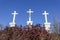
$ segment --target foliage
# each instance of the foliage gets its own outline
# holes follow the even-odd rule
[[[51,40],[52,38],[51,39],[52,35],[51,37],[52,34],[48,33],[45,29],[43,26],[42,28],[39,24],[34,26],[32,24],[32,29],[28,28],[28,25],[27,27],[26,25],[27,28],[23,28],[22,26],[20,27],[15,26],[17,27],[7,27],[3,30],[0,30],[0,40]]]

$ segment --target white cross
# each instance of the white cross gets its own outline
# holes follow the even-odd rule
[[[18,13],[17,14],[15,10],[13,14],[12,12],[13,18],[13,23],[15,23],[15,18]]]
[[[45,10],[43,14],[45,17],[46,24],[48,22],[47,19],[48,12],[47,14]]]
[[[30,8],[29,11],[26,12],[29,13],[29,21],[31,21],[31,13],[33,13],[33,10],[32,12]]]

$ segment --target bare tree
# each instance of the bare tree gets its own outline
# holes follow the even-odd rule
[[[53,32],[51,34],[51,40],[59,40],[60,39],[59,32],[60,34],[59,29],[60,31],[60,26],[58,25],[60,25],[58,21],[55,19],[54,18],[53,28]]]

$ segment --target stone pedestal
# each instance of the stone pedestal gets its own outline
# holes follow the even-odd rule
[[[32,28],[33,21],[27,21],[27,26],[28,24],[29,28]]]
[[[49,32],[50,31],[50,27],[51,23],[48,22],[43,24],[45,24],[45,29]]]
[[[10,27],[15,27],[15,23],[11,23],[13,22],[9,23],[10,25]]]
[[[32,26],[33,22],[34,21],[27,21],[27,25],[31,24]]]

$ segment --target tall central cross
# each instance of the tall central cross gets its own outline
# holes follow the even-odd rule
[[[15,23],[16,25],[15,20],[16,16],[18,13],[17,14],[15,10],[13,14],[12,12],[13,17],[13,21],[9,23],[10,25],[10,27],[15,27]]]
[[[47,19],[48,12],[47,14],[45,10],[43,14],[45,16],[45,20],[46,24],[48,22]]]
[[[31,15],[33,12],[33,10],[32,12],[30,8],[29,11],[26,12],[29,13],[29,21],[31,21]]]
[[[32,25],[33,21],[31,21],[31,14],[34,12],[30,10],[32,9],[30,9],[26,12],[29,13],[29,20],[27,21],[27,25]]]

